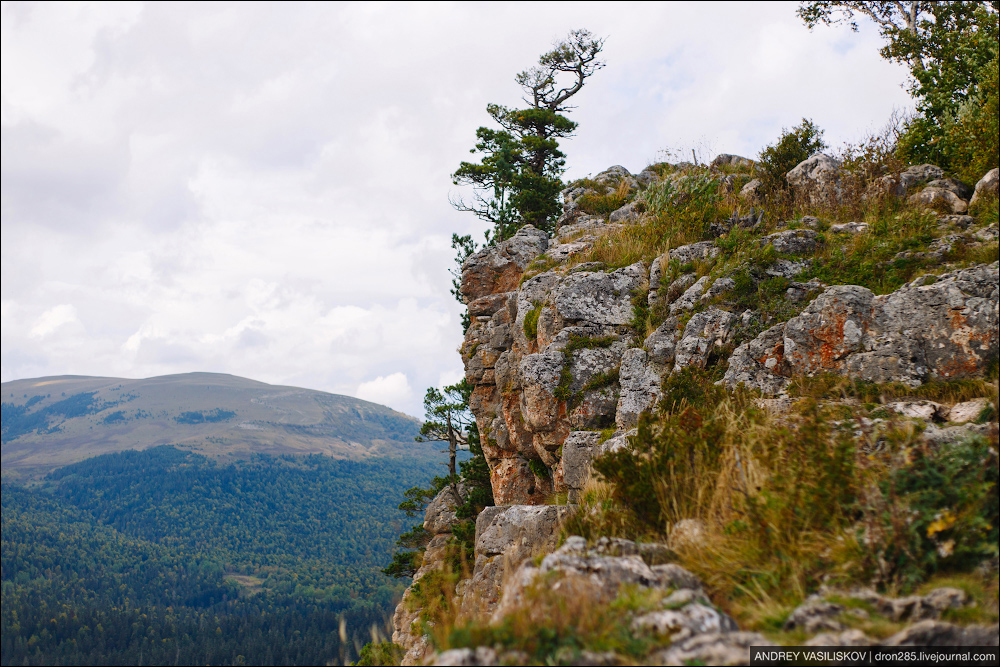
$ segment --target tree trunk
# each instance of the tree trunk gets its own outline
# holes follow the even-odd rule
[[[449,452],[449,479],[456,502],[461,500],[457,483],[457,479],[456,464],[458,439],[453,427],[450,414],[448,420]]]

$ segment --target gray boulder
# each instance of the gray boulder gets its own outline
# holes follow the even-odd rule
[[[829,206],[839,204],[842,196],[841,175],[840,176],[841,165],[840,161],[821,153],[804,160],[786,174],[786,179],[794,195],[801,200],[811,205],[818,206]]]
[[[736,627],[732,620],[709,607],[696,577],[677,565],[649,567],[638,552],[638,545],[628,540],[605,539],[593,549],[588,549],[585,540],[578,536],[570,536],[558,550],[545,556],[537,567],[529,562],[523,562],[516,573],[505,585],[501,602],[493,616],[494,623],[510,613],[515,613],[528,602],[525,593],[540,580],[545,582],[545,589],[548,595],[582,598],[596,602],[611,602],[625,586],[669,591],[678,588],[671,584],[671,577],[661,574],[667,567],[675,580],[696,582],[698,594],[677,596],[674,600],[682,609],[694,605],[684,624],[693,633],[702,623],[710,629]],[[629,554],[620,556],[606,555],[610,552]]]
[[[462,278],[460,292],[466,303],[471,303],[483,297],[500,292],[516,290],[520,276],[531,261],[546,250],[548,246],[548,237],[546,233],[530,225],[525,225],[511,238],[496,246],[490,246],[481,250],[465,260],[462,266]]]
[[[668,285],[661,285],[658,290],[651,289],[649,303],[652,307],[658,300],[667,305],[673,304],[689,288],[696,282],[696,273],[687,273],[680,276]]]
[[[968,200],[974,192],[969,186],[955,178],[938,178],[927,183],[927,187],[935,187],[950,191],[963,200]]]
[[[604,325],[619,325],[628,324],[633,319],[633,309],[630,298],[632,293],[645,283],[646,269],[640,262],[630,266],[608,273],[583,272],[572,274],[563,280],[554,293],[553,302],[560,316],[568,321],[581,321]]]
[[[845,629],[845,625],[835,618],[844,612],[845,608],[841,605],[828,602],[817,596],[813,596],[803,604],[796,608],[785,621],[783,629],[788,630],[800,629],[810,634],[821,632],[838,632]]]
[[[990,626],[980,625],[961,626],[940,621],[926,620],[915,624],[891,636],[882,643],[886,646],[997,646],[1000,638],[1000,626],[995,624]]]
[[[631,625],[634,630],[670,637],[672,642],[678,642],[691,637],[710,633],[733,632],[739,630],[734,620],[727,615],[705,604],[693,602],[678,608],[651,612],[637,617]]]
[[[784,326],[783,322],[766,330],[752,340],[737,347],[729,359],[729,366],[723,379],[724,383],[731,388],[742,384],[748,388],[757,390],[770,395],[778,394],[788,385],[788,378],[779,375],[780,366],[784,358]]]
[[[868,223],[856,222],[848,222],[850,223],[835,224],[831,225],[829,229],[830,233],[857,234],[867,233],[870,227]]]
[[[934,210],[945,210],[955,214],[964,214],[968,209],[968,202],[949,189],[929,185],[907,199],[910,203]]]
[[[780,258],[765,270],[766,274],[773,277],[783,277],[792,280],[809,267],[811,264],[811,259],[801,259],[795,260],[784,258]]]
[[[710,303],[712,300],[723,297],[735,289],[736,283],[734,279],[727,277],[716,279],[701,298],[702,303]]]
[[[1000,169],[994,168],[985,175],[977,183],[972,197],[969,203],[969,207],[974,207],[987,198],[991,197],[996,198],[1000,192]]]
[[[614,165],[596,175],[593,180],[599,183],[603,184],[618,183],[620,180],[632,178],[632,174],[624,167],[620,165]]]
[[[434,655],[429,664],[440,666],[459,666],[466,667],[491,666],[509,663],[505,662],[501,663],[497,651],[491,647],[480,646],[473,649],[469,648],[451,649]]]
[[[556,239],[561,243],[566,243],[572,237],[599,236],[615,228],[610,226],[599,216],[589,215],[579,212],[571,218],[560,219],[556,233]]]
[[[810,254],[814,251],[817,244],[818,233],[810,229],[799,229],[795,230],[786,230],[770,234],[760,240],[761,245],[772,245],[777,253],[784,254],[799,255]]]
[[[989,243],[997,240],[1000,236],[1000,229],[996,223],[994,223],[975,232],[973,236],[979,241],[985,243]]]
[[[599,442],[601,437],[600,432],[592,431],[574,431],[569,434],[563,445],[562,463],[563,481],[568,490],[569,501],[577,504],[580,500],[580,493],[590,476],[591,468],[592,452]]]
[[[670,250],[669,257],[672,260],[676,260],[682,264],[687,264],[699,260],[711,259],[719,255],[720,251],[713,241],[704,241],[682,246]]]
[[[944,170],[934,165],[927,164],[910,166],[900,174],[899,183],[901,190],[900,196],[904,196],[909,193],[917,187],[933,180],[944,178]]]
[[[641,217],[645,209],[645,203],[641,201],[633,201],[612,212],[609,216],[608,221],[613,224],[630,223],[638,221]]]
[[[755,178],[751,180],[742,187],[738,195],[740,199],[750,202],[756,202],[761,200],[763,196],[763,184],[761,180]]]
[[[658,172],[651,165],[640,172],[640,173],[635,176],[637,182],[644,186],[648,186],[660,180]]]
[[[715,168],[726,166],[749,169],[755,166],[756,162],[750,159],[740,156],[729,154],[720,154],[713,159],[709,166]]]
[[[461,502],[461,496],[464,492],[464,484],[458,484],[458,497],[456,497],[454,489],[449,485],[442,489],[428,505],[425,512],[424,529],[434,535],[451,532],[452,528],[458,521],[456,514],[457,507]]]
[[[703,295],[709,284],[710,276],[703,276],[683,292],[679,298],[670,305],[669,311],[672,316],[684,310],[693,310],[700,302]]]
[[[656,652],[649,656],[646,664],[653,665],[742,665],[749,664],[749,654],[751,647],[767,647],[776,645],[759,633],[741,632],[724,632],[699,634],[671,644],[669,648]]]
[[[729,336],[737,320],[736,316],[715,306],[692,316],[685,328],[682,336],[676,347],[674,373],[687,366],[704,368],[712,350],[722,346],[729,340]]]

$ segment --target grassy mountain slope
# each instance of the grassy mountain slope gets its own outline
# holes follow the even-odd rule
[[[2,465],[5,476],[32,476],[97,455],[131,449],[140,450],[168,444],[212,456],[243,459],[254,453],[277,455],[318,453],[361,461],[372,456],[427,456],[437,447],[413,442],[420,429],[418,419],[360,399],[294,387],[272,385],[226,374],[192,373],[135,380],[108,377],[60,376],[5,382],[0,389],[3,405],[2,428]]]

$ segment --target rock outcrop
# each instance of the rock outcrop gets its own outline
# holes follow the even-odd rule
[[[830,206],[838,204],[841,200],[843,192],[841,180],[841,161],[819,152],[798,165],[786,174],[786,179],[794,194],[803,201],[814,206]]]
[[[779,392],[794,375],[812,376],[821,373],[847,375],[874,382],[901,382],[914,387],[930,379],[953,379],[982,375],[990,358],[998,354],[998,295],[998,263],[935,276],[923,276],[887,295],[875,296],[864,287],[843,285],[829,287],[798,316],[766,331],[734,350],[724,381],[730,388],[740,384],[771,394]]]
[[[733,619],[712,605],[695,576],[668,561],[673,549],[693,549],[704,543],[707,527],[695,518],[677,522],[666,544],[638,544],[625,540],[569,538],[559,547],[560,532],[584,495],[594,459],[627,446],[642,413],[655,408],[670,377],[687,369],[726,368],[721,384],[779,395],[794,377],[830,374],[915,387],[927,381],[980,377],[1000,351],[1000,263],[978,264],[922,277],[880,296],[859,285],[828,285],[799,275],[820,263],[831,245],[861,241],[878,232],[875,224],[852,222],[829,225],[814,216],[775,225],[755,209],[705,230],[705,240],[674,247],[657,256],[617,267],[575,259],[595,246],[601,236],[644,222],[645,202],[635,199],[604,217],[586,212],[583,197],[637,191],[679,177],[661,165],[634,175],[618,165],[563,193],[565,209],[553,238],[527,225],[510,239],[476,253],[464,263],[460,290],[471,320],[461,351],[496,505],[483,511],[476,521],[475,561],[470,575],[455,588],[461,615],[499,622],[528,604],[538,590],[607,603],[622,590],[656,592],[663,605],[630,618],[632,631],[670,638],[669,646],[647,657],[654,664],[737,664],[746,660],[747,646],[769,644],[763,636],[740,631]],[[932,165],[918,165],[873,184],[883,193],[946,212],[949,233],[934,241],[922,257],[942,259],[964,244],[996,243],[996,226],[976,228],[968,206],[997,193],[997,169],[984,176],[973,191]],[[942,623],[941,611],[965,604],[960,591],[940,589],[920,598],[864,597],[881,615],[912,625],[883,643],[994,641],[989,632]],[[984,398],[951,405],[904,399],[883,407],[902,416],[926,421],[925,442],[954,442],[986,427],[972,423],[995,407]],[[451,651],[431,657],[426,641],[411,629],[416,616],[407,596],[396,612],[394,641],[407,649],[405,663],[470,664],[523,663],[526,657],[489,647]],[[821,596],[809,599],[788,617],[788,630],[804,630],[826,645],[870,645],[877,641],[844,624],[850,610]],[[799,199],[817,207],[836,205],[845,196],[847,179],[838,161],[820,153],[788,172],[788,182]],[[434,534],[416,579],[440,565],[455,517],[455,500],[443,491],[429,506],[424,527]],[[784,315],[768,319],[746,300],[747,281],[777,285]],[[719,269],[732,249],[725,236],[754,234],[746,244],[767,261]],[[713,161],[711,169],[751,169],[752,161],[726,154]],[[787,409],[788,398],[762,399],[759,404],[777,412]],[[614,664],[615,655],[587,655],[596,664]],[[752,180],[750,193],[731,197],[762,197]],[[570,505],[545,505],[564,494]],[[655,329],[646,329],[649,312],[656,312]]]

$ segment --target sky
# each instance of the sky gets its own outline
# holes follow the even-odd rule
[[[3,3],[2,8],[2,201],[1,380],[66,374],[141,377],[196,371],[218,372],[360,397],[421,417],[424,390],[460,379],[461,305],[450,295],[451,233],[482,235],[487,225],[449,205],[449,195],[468,195],[449,178],[475,143],[475,128],[489,124],[486,104],[519,105],[521,92],[513,78],[573,29],[584,28],[605,39],[605,65],[572,100],[576,135],[560,144],[567,156],[566,180],[592,175],[619,163],[634,173],[652,163],[732,153],[751,157],[805,117],[819,125],[833,148],[880,129],[895,110],[911,109],[906,69],[879,57],[880,37],[871,26],[806,28],[795,15],[796,3],[285,3]]]

